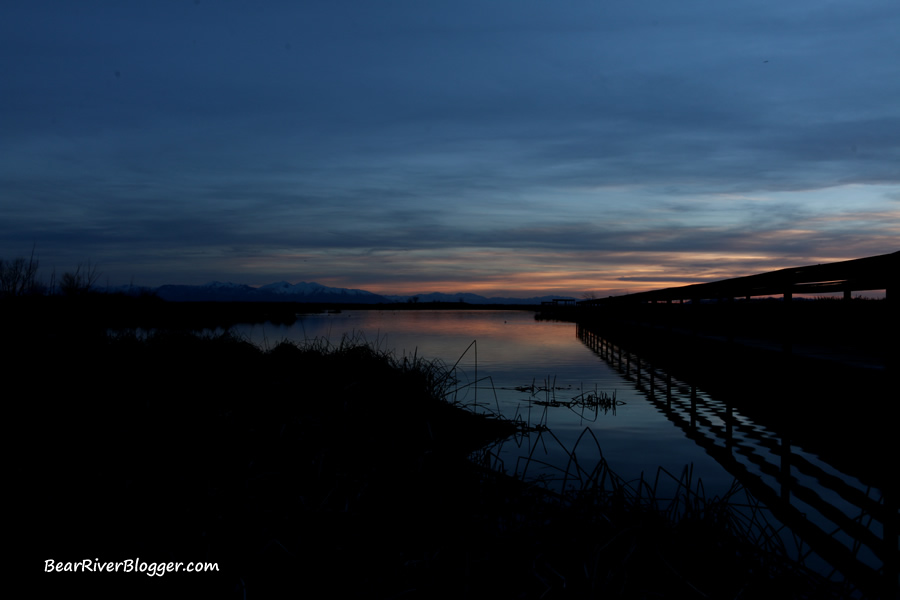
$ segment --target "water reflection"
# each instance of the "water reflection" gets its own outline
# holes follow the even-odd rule
[[[529,311],[346,311],[342,314],[305,316],[291,326],[247,326],[237,330],[255,343],[270,347],[283,339],[301,342],[319,337],[338,344],[343,336],[357,337],[398,356],[416,354],[454,366],[459,384],[453,399],[476,409],[494,412],[538,426],[540,430],[492,449],[494,462],[509,472],[574,485],[607,466],[626,481],[648,481],[671,488],[702,485],[708,497],[728,495],[735,477],[804,540],[799,553],[811,547],[861,586],[880,587],[883,580],[896,581],[897,558],[896,499],[886,501],[883,490],[868,486],[794,443],[789,437],[757,422],[720,399],[712,397],[695,383],[675,378],[632,351],[568,322],[536,321]],[[615,398],[615,403],[600,403],[601,398]],[[572,468],[572,455],[577,456],[577,468]]]
[[[867,486],[792,443],[789,434],[762,427],[736,411],[733,406],[700,392],[695,384],[674,381],[671,375],[646,362],[640,354],[613,343],[587,328],[578,327],[577,335],[595,354],[618,370],[638,388],[645,392],[649,401],[690,439],[702,448],[767,506],[784,523],[819,555],[859,586],[877,595],[896,588],[898,561],[896,521],[898,508],[896,498],[889,501],[883,491]]]

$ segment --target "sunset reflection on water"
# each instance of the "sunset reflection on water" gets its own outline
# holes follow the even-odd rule
[[[237,331],[259,345],[272,345],[283,339],[301,343],[319,338],[338,346],[342,339],[364,341],[399,358],[411,355],[441,362],[448,368],[454,367],[459,389],[452,399],[481,410],[499,412],[506,416],[549,427],[565,448],[546,448],[548,462],[566,461],[565,449],[571,449],[586,427],[590,427],[598,438],[604,458],[625,478],[640,477],[641,473],[655,473],[659,466],[676,473],[691,463],[709,489],[727,489],[733,480],[715,462],[668,421],[627,379],[597,356],[579,340],[573,323],[536,320],[532,310],[357,310],[331,314],[304,315],[291,326],[245,326]],[[615,413],[594,415],[567,408],[542,406],[539,402],[554,399],[567,401],[584,392],[614,393],[621,404]],[[581,446],[581,455],[586,462],[599,459],[599,449]],[[520,449],[506,445],[507,463],[514,465]],[[534,390],[526,393],[522,388],[533,386]]]
[[[490,451],[506,472],[559,481],[576,454],[578,469],[589,473],[603,460],[623,481],[653,481],[660,472],[670,492],[677,487],[676,479],[689,471],[693,485],[701,484],[706,498],[723,497],[732,486],[737,472],[748,474],[779,496],[786,489],[772,471],[779,474],[784,454],[780,435],[753,421],[723,400],[656,370],[653,381],[648,364],[639,376],[640,357],[632,356],[630,367],[616,355],[606,355],[573,323],[536,320],[534,312],[521,310],[357,310],[331,314],[302,315],[292,326],[240,326],[235,331],[261,346],[271,346],[282,340],[298,342],[327,339],[335,347],[345,340],[368,343],[399,358],[415,356],[452,368],[456,383],[450,399],[478,411],[496,413],[547,429],[503,441]],[[816,496],[830,496],[821,482],[792,466],[790,504],[804,511],[804,518],[829,531],[835,527],[823,513],[856,515],[860,508],[839,498],[812,509],[797,501],[801,488]],[[854,478],[839,472],[814,455],[793,444],[788,455],[814,473],[829,473],[828,481],[838,481],[838,488],[877,500],[877,490],[870,490]],[[616,397],[616,411],[593,410],[570,405],[572,399],[587,393],[605,394]]]

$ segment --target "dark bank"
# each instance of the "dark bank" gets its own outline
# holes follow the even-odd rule
[[[489,469],[478,451],[493,441],[520,434],[523,425],[477,416],[444,401],[456,382],[439,363],[398,359],[359,344],[278,345],[266,352],[235,336],[198,336],[156,320],[157,333],[110,332],[98,305],[79,297],[34,323],[6,322],[17,352],[9,368],[25,401],[12,405],[15,512],[25,517],[15,529],[18,547],[39,546],[26,568],[38,588],[155,595],[165,588],[179,593],[223,597],[267,597],[307,591],[324,580],[332,591],[371,597],[696,597],[843,597],[852,589],[834,584],[774,551],[769,543],[743,535],[727,499],[691,497],[695,509],[675,519],[604,468],[596,472],[607,482],[567,496]],[[215,560],[223,570],[206,578],[164,577],[145,581],[122,577],[50,579],[40,570],[45,560],[95,559]],[[634,357],[642,348],[655,348],[660,356],[694,353],[669,351],[659,338],[627,323],[615,341]],[[654,356],[629,363],[648,377]],[[748,407],[767,395],[763,384],[759,396],[747,394]],[[891,597],[871,587],[865,597]],[[791,410],[763,411],[782,417]]]
[[[326,583],[330,590],[370,597],[561,597],[632,596],[681,597],[692,586],[718,596],[743,591],[744,597],[814,591],[822,597],[840,597],[840,589],[734,532],[726,503],[715,502],[676,522],[630,495],[623,483],[566,499],[528,482],[508,478],[468,459],[480,446],[515,433],[518,425],[478,417],[441,400],[451,382],[444,371],[426,362],[407,364],[354,344],[334,348],[281,345],[266,352],[231,336],[204,337],[169,331],[143,339],[127,334],[93,338],[93,342],[59,341],[51,347],[34,338],[22,341],[13,373],[36,384],[50,370],[56,383],[38,401],[17,403],[13,409],[15,512],[24,516],[16,538],[35,551],[28,570],[37,589],[157,595],[163,588],[179,594],[225,597],[272,597]],[[135,556],[151,561],[198,560],[218,562],[222,571],[204,577],[173,574],[146,580],[117,575],[40,573],[44,560],[118,559]]]

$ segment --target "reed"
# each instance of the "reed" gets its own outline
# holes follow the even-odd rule
[[[728,497],[707,499],[689,469],[676,479],[661,470],[653,481],[623,481],[607,465],[594,434],[585,429],[562,468],[544,465],[555,477],[531,478],[540,461],[533,453],[507,475],[495,443],[562,446],[550,429],[518,419],[506,420],[464,409],[466,395],[481,378],[465,379],[458,369],[417,355],[397,357],[358,337],[277,344],[263,350],[228,332],[200,335],[161,331],[146,335],[133,332],[55,350],[72,382],[102,363],[108,378],[92,397],[59,396],[43,404],[24,404],[14,409],[12,445],[20,449],[10,487],[15,498],[13,510],[31,524],[27,537],[42,540],[41,556],[77,559],[120,552],[153,560],[218,560],[224,571],[216,577],[164,580],[180,593],[190,589],[199,596],[259,598],[309,593],[311,581],[328,581],[331,594],[378,598],[414,597],[571,598],[609,596],[674,598],[691,589],[711,597],[762,597],[773,594],[762,583],[775,576],[792,585],[800,580],[777,546],[778,529],[764,520],[764,511],[737,487]],[[92,580],[39,580],[35,596],[98,585]],[[123,597],[145,581],[110,579]],[[586,406],[615,400],[595,392],[579,398]],[[72,448],[93,460],[60,460]],[[554,383],[548,378],[543,396],[553,398]],[[58,498],[67,498],[64,514],[59,511]]]
[[[553,432],[543,427],[531,427],[514,438],[495,445],[477,457],[486,468],[501,470],[506,469],[500,456],[503,445],[513,443],[524,448],[523,437],[530,437],[528,453],[519,457],[510,476],[528,488],[534,503],[518,519],[535,528],[556,525],[573,528],[568,543],[579,548],[579,558],[564,552],[559,561],[545,558],[545,567],[560,576],[535,576],[543,584],[545,597],[566,596],[572,589],[618,597],[626,596],[681,597],[682,593],[698,597],[796,597],[850,598],[858,592],[846,581],[830,581],[804,564],[810,549],[786,530],[752,494],[736,480],[722,496],[708,496],[700,478],[695,478],[690,465],[677,476],[660,466],[649,480],[643,474],[636,480],[626,480],[615,473],[602,454],[600,443],[591,429],[586,427],[571,448],[566,448]],[[565,464],[552,464],[535,457],[536,450],[552,448],[568,457]],[[544,471],[539,477],[531,474],[536,466]]]

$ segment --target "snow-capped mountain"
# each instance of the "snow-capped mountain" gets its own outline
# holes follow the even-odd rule
[[[209,301],[286,302],[337,303],[360,303],[371,304],[392,302],[385,297],[363,290],[328,287],[314,282],[293,284],[282,281],[255,288],[244,284],[213,282],[198,286],[180,285],[165,285],[156,289],[157,295],[165,300],[176,301]]]
[[[164,285],[156,289],[134,288],[128,293],[135,293],[135,289],[140,289],[142,293],[153,292],[162,299],[172,301],[299,302],[305,303],[342,304],[443,303],[533,305],[556,298],[556,296],[547,296],[527,298],[495,297],[486,297],[470,293],[447,294],[438,292],[410,295],[396,295],[384,296],[360,289],[330,287],[314,282],[301,282],[294,284],[284,281],[275,282],[257,287],[241,284],[214,281],[203,285]]]
[[[366,297],[377,296],[382,300],[384,298],[371,292],[359,289],[336,288],[327,286],[314,282],[300,282],[296,284],[292,284],[282,281],[261,286],[257,290],[262,293],[280,294],[286,296],[306,296],[324,294],[335,294],[343,296],[351,296]]]

